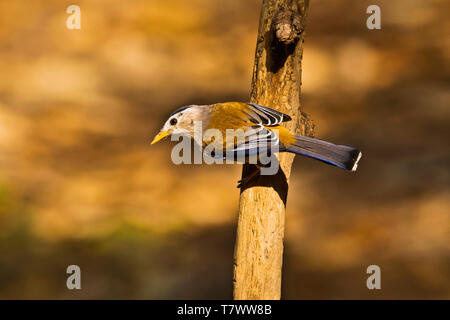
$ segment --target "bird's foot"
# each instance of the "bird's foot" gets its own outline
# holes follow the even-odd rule
[[[238,183],[237,188],[239,189],[243,187],[252,180],[256,178],[259,174],[260,173],[260,169],[258,166],[257,168],[244,178],[238,181]]]

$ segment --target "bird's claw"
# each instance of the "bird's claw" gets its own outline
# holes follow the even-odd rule
[[[257,177],[260,172],[259,167],[258,169],[254,171],[248,175],[244,178],[240,180],[238,180],[238,183],[237,188],[239,189],[243,187],[252,180],[253,180]]]

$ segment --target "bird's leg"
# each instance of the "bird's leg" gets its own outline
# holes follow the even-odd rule
[[[253,166],[254,170],[244,178],[238,181],[237,189],[238,188],[240,188],[244,186],[258,175],[260,174],[261,167],[257,165]]]

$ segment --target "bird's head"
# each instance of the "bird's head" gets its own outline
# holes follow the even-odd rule
[[[194,127],[194,122],[201,120],[201,110],[205,106],[189,105],[178,109],[171,114],[160,131],[155,137],[151,143],[154,144],[168,136],[175,134],[182,134],[193,135]]]

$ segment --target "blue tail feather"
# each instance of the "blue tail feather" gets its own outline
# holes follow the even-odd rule
[[[296,141],[288,147],[287,146],[286,151],[316,159],[341,168],[347,170],[355,171],[362,154],[358,149],[341,145],[336,145],[332,143],[299,135],[296,135]]]

